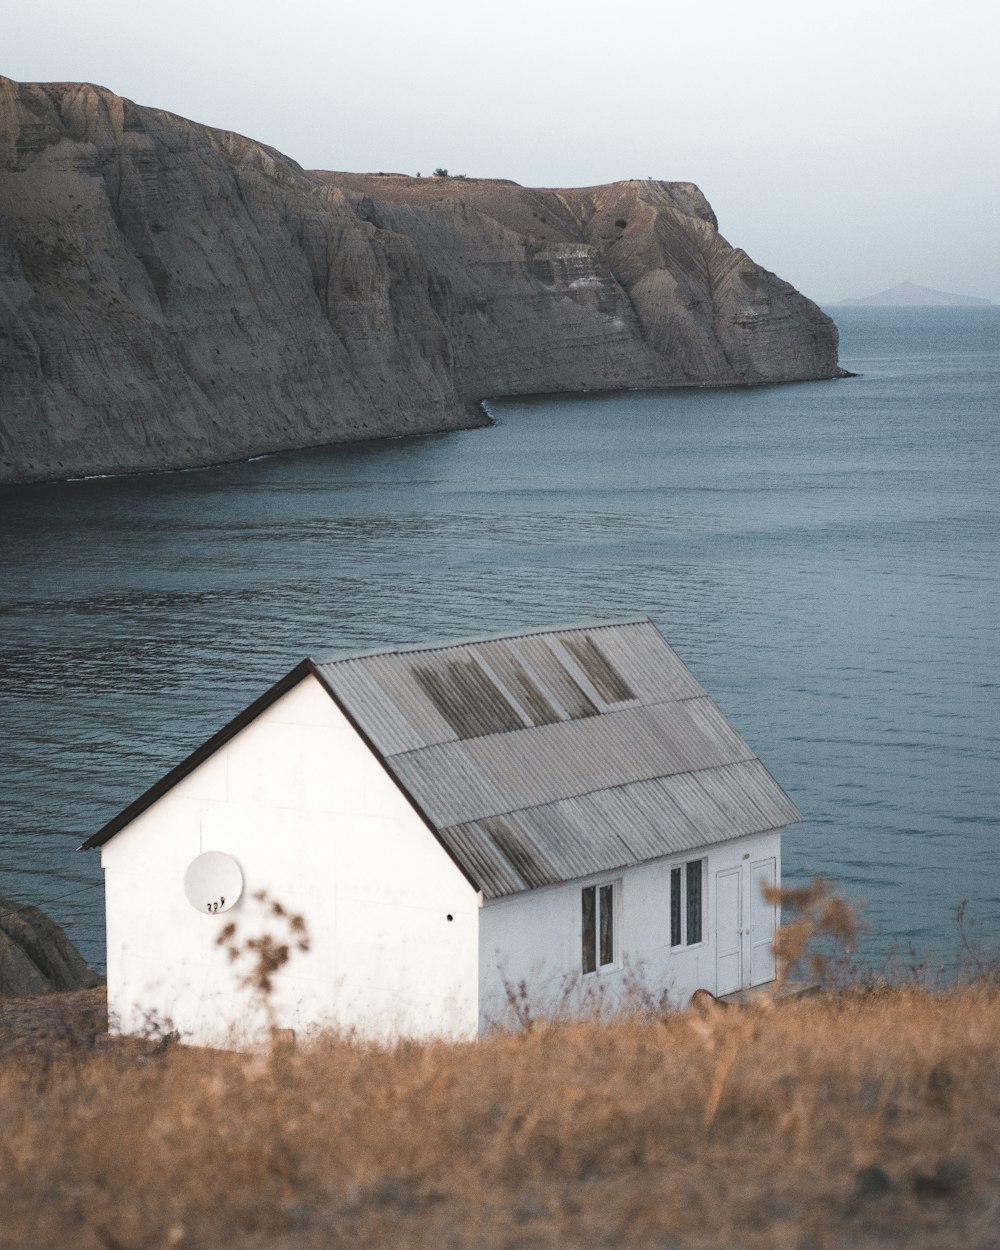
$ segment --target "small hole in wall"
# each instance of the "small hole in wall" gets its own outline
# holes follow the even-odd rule
[[[452,914],[448,913],[446,918],[449,922],[453,921],[454,918]]]

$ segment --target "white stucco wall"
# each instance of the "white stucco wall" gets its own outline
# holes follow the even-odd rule
[[[698,987],[717,993],[716,890],[717,872],[739,869],[741,886],[740,929],[749,929],[751,913],[751,864],[774,860],[776,882],[780,883],[780,831],[741,838],[681,856],[484,903],[480,917],[480,1028],[484,1029],[516,1023],[518,1011],[511,1008],[510,997],[518,998],[523,982],[527,1004],[533,1012],[574,1012],[614,1008],[633,994],[657,1002],[663,994],[672,1005],[683,1006]],[[582,886],[621,879],[618,937],[620,956],[615,966],[584,976],[581,970]],[[670,946],[670,869],[700,856],[708,859],[704,880],[703,942],[673,951]],[[744,934],[741,982],[750,985],[751,934]],[[776,925],[780,919],[776,909],[770,913]]]
[[[211,1045],[242,1044],[259,1036],[264,1020],[215,940],[227,921],[235,921],[242,939],[269,929],[279,938],[287,931],[251,896],[260,889],[306,919],[312,949],[296,953],[277,977],[271,1000],[277,1026],[303,1034],[327,1026],[353,1027],[363,1036],[475,1036],[478,1023],[478,896],[314,677],[308,676],[102,848],[106,885],[109,1014],[120,1032],[144,1031],[153,1023],[177,1029],[188,1042]],[[182,879],[191,860],[206,850],[226,851],[244,871],[244,895],[235,908],[219,915],[200,914],[186,901]]]

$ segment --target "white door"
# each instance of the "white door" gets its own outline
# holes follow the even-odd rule
[[[763,889],[774,887],[776,879],[776,860],[772,858],[753,862],[750,866],[750,985],[755,986],[774,980],[776,974],[773,945],[775,936],[776,905],[765,901],[763,895]]]
[[[717,995],[721,996],[741,989],[743,982],[743,956],[741,867],[716,872],[715,913],[717,951]]]

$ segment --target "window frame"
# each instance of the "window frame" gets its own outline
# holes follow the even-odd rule
[[[672,863],[670,867],[670,877],[669,938],[671,951],[684,951],[703,946],[707,941],[707,855]],[[689,868],[696,864],[700,866],[699,881],[700,898],[699,919],[699,936],[693,941],[688,941],[688,922],[689,918],[688,895]],[[674,938],[679,926],[680,941],[675,942]],[[679,881],[679,890],[675,892],[675,880]]]
[[[622,890],[622,876],[597,878],[581,884],[579,909],[580,927],[580,958],[581,975],[586,978],[617,970],[622,967],[621,946]],[[612,959],[606,963],[601,963],[601,947],[602,891],[610,887],[611,911],[611,929]],[[594,890],[593,937],[594,969],[586,970],[585,963],[587,934],[584,925],[585,894],[589,890]]]

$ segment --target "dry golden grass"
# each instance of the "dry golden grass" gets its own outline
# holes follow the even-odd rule
[[[336,1039],[264,1057],[147,1046],[101,1046],[85,1028],[75,1042],[68,1026],[58,1050],[7,1046],[0,1068],[0,1245],[34,1250],[169,1247],[307,1248],[340,1246],[441,1247],[716,1247],[773,1250],[863,1246],[995,1248],[1000,1242],[1000,999],[994,982],[938,994],[913,989],[810,997],[762,1009],[707,1009],[670,1016],[545,1025],[472,1044],[403,1044],[383,1050]]]

